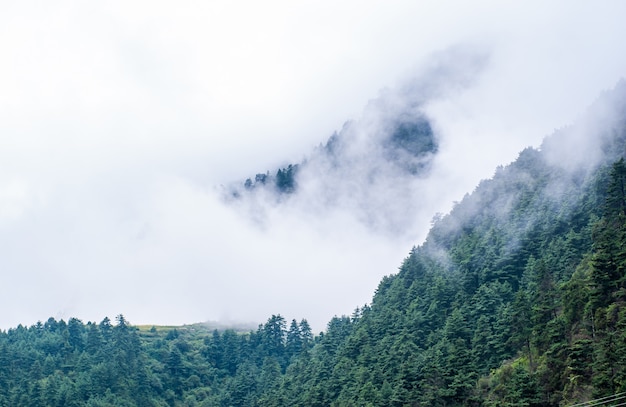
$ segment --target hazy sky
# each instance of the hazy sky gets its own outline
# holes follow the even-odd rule
[[[307,318],[319,331],[334,314],[349,314],[357,306],[369,302],[381,276],[395,272],[412,245],[422,242],[435,212],[445,212],[481,179],[492,176],[496,165],[509,163],[526,146],[538,146],[544,136],[576,119],[602,90],[612,88],[626,73],[626,1],[554,1],[550,2],[450,1],[203,1],[13,2],[0,0],[0,308],[0,329],[54,317],[99,321],[123,313],[131,323],[190,323],[215,319],[262,322],[275,312],[290,318]],[[393,237],[367,227],[345,207],[311,212],[294,204],[284,209],[271,209],[263,226],[219,200],[219,186],[302,159],[349,119],[361,120],[367,102],[421,74],[450,47],[488,53],[488,62],[468,85],[452,87],[425,104],[442,147],[416,213],[406,213],[410,229]]]

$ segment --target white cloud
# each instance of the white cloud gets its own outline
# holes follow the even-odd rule
[[[2,328],[56,316],[96,319],[122,312],[134,323],[189,322],[212,318],[252,319],[260,322],[272,313],[313,320],[319,329],[334,313],[346,313],[370,299],[380,276],[394,272],[411,245],[423,237],[433,211],[444,211],[499,164],[510,162],[525,145],[538,146],[543,136],[574,120],[602,89],[611,88],[626,71],[626,57],[621,42],[626,30],[622,20],[626,7],[623,2],[526,2],[513,5],[499,2],[417,2],[400,0],[389,2],[222,2],[109,2],[3,3],[0,7],[0,239],[0,266],[4,280],[0,305],[13,311],[0,319]],[[490,61],[475,85],[427,105],[442,143],[423,211],[412,214],[419,232],[395,238],[373,234],[341,207],[322,217],[295,207],[271,213],[265,230],[256,227],[216,200],[212,187],[299,160],[349,119],[358,118],[363,107],[385,87],[394,88],[426,63],[430,54],[456,44],[472,44],[491,50]]]

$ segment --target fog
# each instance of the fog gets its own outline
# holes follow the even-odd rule
[[[395,272],[413,245],[423,242],[434,214],[446,212],[500,165],[512,161],[525,146],[539,146],[546,135],[576,120],[602,91],[613,87],[626,73],[624,45],[626,5],[616,0],[591,4],[580,2],[526,3],[506,6],[491,1],[461,2],[283,2],[118,2],[102,4],[21,2],[0,4],[0,268],[2,275],[0,329],[54,317],[97,321],[122,313],[134,324],[179,324],[213,320],[261,323],[272,314],[307,319],[318,332],[333,315],[347,314],[370,300],[381,277]],[[262,204],[257,215],[223,200],[223,186],[306,158],[349,120],[360,126],[364,150],[355,153],[357,167],[347,167],[338,189],[357,193],[329,193],[321,179],[309,173],[308,192],[280,205]],[[369,138],[378,134],[376,100],[390,100],[398,112],[426,114],[440,146],[426,177],[418,180],[385,170],[372,189],[364,188],[356,173],[368,170]],[[364,214],[376,214],[378,220],[370,223]]]

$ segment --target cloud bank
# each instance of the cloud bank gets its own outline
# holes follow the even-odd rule
[[[0,5],[0,250],[2,328],[44,320],[50,316],[97,320],[123,312],[132,323],[186,323],[215,319],[261,322],[274,312],[290,318],[308,318],[319,331],[333,314],[348,313],[369,300],[381,276],[394,272],[411,247],[423,240],[435,212],[444,212],[500,164],[510,162],[525,145],[539,146],[544,136],[575,119],[601,90],[611,88],[626,71],[626,54],[623,50],[625,4],[614,0],[591,5],[576,2],[526,3],[510,6],[484,0],[467,6],[462,2],[302,2],[235,2],[180,2],[113,2],[102,4],[24,2]],[[402,234],[376,233],[346,205],[319,213],[299,204],[280,211],[270,210],[262,228],[219,200],[219,186],[289,162],[297,162],[349,120],[367,120],[367,101],[398,88],[429,68],[433,53],[458,44],[489,51],[489,61],[470,82],[429,99],[422,107],[438,137],[439,149],[431,167],[428,187],[407,215],[405,204],[388,213],[411,220]],[[415,189],[394,198],[372,203],[386,208],[399,200],[414,203]]]
[[[376,99],[370,100],[358,120],[346,122],[340,131],[335,133],[302,161],[282,169],[263,172],[225,189],[225,199],[253,220],[266,227],[287,216],[324,218],[329,212],[340,211],[346,217],[353,217],[375,234],[386,234],[389,238],[405,242],[419,240],[424,225],[443,201],[438,177],[430,177],[439,149],[439,135],[426,111],[429,105],[444,98],[451,98],[475,82],[488,61],[488,52],[468,45],[451,48],[432,55],[427,66],[395,87],[386,89]]]

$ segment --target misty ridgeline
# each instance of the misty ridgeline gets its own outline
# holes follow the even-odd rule
[[[321,216],[328,208],[350,210],[358,220],[373,230],[388,233],[405,232],[408,226],[406,216],[419,203],[420,181],[428,176],[433,156],[437,153],[438,143],[428,119],[424,113],[418,111],[411,114],[386,111],[385,99],[379,99],[372,103],[365,115],[369,120],[347,122],[340,131],[333,134],[325,144],[321,145],[308,157],[300,163],[289,164],[272,172],[259,173],[240,184],[232,185],[226,192],[226,198],[262,223],[265,212],[278,205],[300,208],[304,212]]]
[[[321,218],[333,211],[342,211],[344,215],[353,217],[372,232],[392,236],[412,234],[418,223],[412,214],[424,213],[433,192],[431,172],[439,149],[440,140],[427,113],[428,104],[469,86],[476,80],[487,61],[487,56],[477,50],[454,48],[433,57],[432,64],[395,88],[383,90],[379,97],[369,102],[360,119],[346,122],[341,130],[335,133],[301,162],[285,164],[275,169],[258,173],[242,182],[232,184],[223,191],[224,198],[248,217],[262,224],[271,216],[272,211],[294,210],[303,215]]]
[[[578,121],[546,138],[540,148],[525,148],[512,164],[498,168],[493,178],[483,181],[448,213],[435,221],[423,245],[412,249],[396,273],[383,277],[370,304],[358,308],[349,316],[334,317],[320,335],[314,335],[306,319],[288,321],[276,314],[253,330],[213,329],[202,324],[178,327],[134,327],[120,314],[114,323],[107,318],[99,323],[53,319],[27,327],[21,326],[0,333],[0,406],[560,406],[623,405],[626,399],[626,138],[626,82],[620,82],[613,91],[604,93]],[[269,175],[258,176],[233,189],[230,198],[235,206],[248,199],[258,206],[267,198],[280,205],[314,192],[339,205],[349,197],[374,199],[363,185],[376,189],[386,175],[394,182],[426,177],[431,158],[438,153],[437,141],[427,117],[416,107],[407,117],[388,114],[383,108],[377,120],[349,123],[308,159]],[[396,220],[364,209],[358,214],[365,220],[394,229]],[[362,175],[363,186],[346,183],[353,171]],[[373,122],[382,130],[374,134],[366,131]],[[376,159],[363,160],[365,147]],[[326,187],[339,195],[323,194]]]

